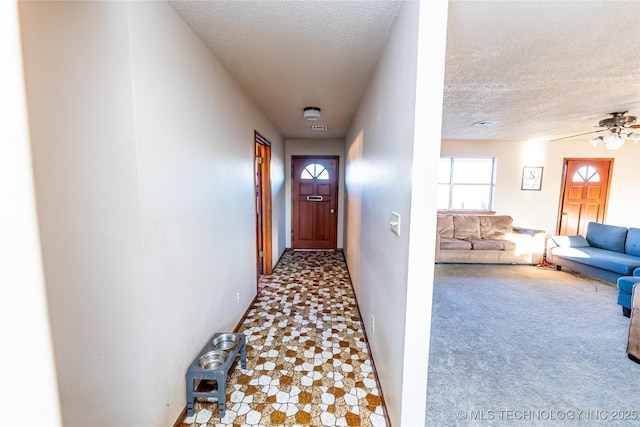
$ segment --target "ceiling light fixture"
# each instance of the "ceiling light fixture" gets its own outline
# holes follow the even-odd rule
[[[604,142],[605,148],[609,150],[618,150],[627,140],[636,143],[640,140],[640,134],[631,131],[629,127],[635,128],[638,126],[630,126],[637,121],[635,116],[624,116],[628,111],[610,113],[612,117],[599,121],[599,127],[606,127],[608,132],[606,135],[593,138],[589,141],[593,147],[597,147],[600,142]]]
[[[312,121],[316,121],[320,119],[320,115],[321,109],[317,107],[305,107],[303,111],[304,117],[307,120]]]

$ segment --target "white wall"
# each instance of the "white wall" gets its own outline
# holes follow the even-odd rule
[[[338,206],[337,215],[338,215],[337,232],[337,248],[343,248],[344,222],[345,167],[345,139],[287,139],[285,142],[285,161],[284,170],[289,172],[285,174],[286,202],[286,222],[285,227],[288,232],[286,238],[287,247],[291,249],[291,224],[292,218],[291,191],[291,156],[339,156]]]
[[[290,229],[286,225],[286,217],[289,210],[286,206],[287,197],[285,183],[286,170],[285,167],[285,144],[278,136],[278,140],[274,142],[271,147],[271,188],[272,192],[271,196],[272,200],[272,264],[275,265],[287,247],[291,247],[287,243],[287,235],[290,240]]]
[[[446,1],[434,2],[405,2],[395,23],[389,40],[347,136],[345,253],[389,413],[393,425],[423,425],[426,394],[430,311],[433,282],[433,258],[435,229],[435,211],[436,171],[439,155],[439,144],[425,144],[422,140],[440,141],[440,132],[424,116],[434,117],[433,122],[439,123],[442,102],[446,24]],[[390,231],[391,210],[402,214],[401,235],[397,236]],[[375,331],[371,329],[370,317],[375,316]]]
[[[525,141],[442,141],[442,156],[475,157],[497,157],[496,189],[494,207],[498,214],[505,214],[513,216],[515,225],[545,230],[548,235],[555,234],[560,197],[563,162],[565,158],[614,158],[608,208],[605,223],[630,227],[640,227],[640,218],[637,214],[640,208],[640,144],[628,143],[618,150],[612,151],[607,150],[601,145],[595,148],[590,145],[587,139],[550,142]],[[522,166],[544,166],[541,191],[521,191]]]
[[[35,167],[35,179],[45,270],[64,425],[91,425],[100,419],[112,425],[171,425],[185,406],[184,375],[188,365],[213,332],[234,328],[256,292],[255,263],[255,210],[253,194],[254,128],[272,141],[274,164],[283,164],[283,139],[167,2],[23,2],[20,7],[25,47],[25,65]],[[284,251],[281,222],[274,220],[274,255]],[[274,193],[282,201],[283,176],[275,172]],[[274,217],[283,216],[284,205],[274,204]],[[235,299],[238,289],[244,297],[240,304]]]
[[[0,180],[0,306],[0,410],[3,425],[19,427],[37,425],[61,426],[58,392],[43,272],[34,193],[30,146],[26,109],[17,5],[15,1],[2,1],[0,5],[0,56],[3,62],[0,70]]]

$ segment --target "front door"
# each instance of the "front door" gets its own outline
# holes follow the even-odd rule
[[[332,156],[292,156],[292,249],[336,249],[337,233],[338,157]]]
[[[610,180],[613,164],[613,159],[564,159],[563,180],[557,234],[562,235],[586,235],[588,223],[593,222],[603,223],[605,214]]]

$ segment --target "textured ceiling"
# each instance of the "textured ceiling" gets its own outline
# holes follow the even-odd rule
[[[217,57],[225,68],[240,84],[286,138],[323,138],[344,137],[386,42],[392,25],[401,5],[398,1],[349,1],[172,1],[172,5]],[[329,130],[321,132],[310,130],[311,123],[303,118],[303,107],[312,106],[321,108],[321,120],[313,123],[327,126]]]
[[[640,116],[640,1],[621,2],[607,1],[450,2],[449,13],[444,102],[443,139],[554,139],[594,130],[599,120],[607,118],[609,112],[629,110],[631,114]],[[480,120],[491,120],[499,122],[491,127],[472,126]]]
[[[555,139],[595,130],[599,120],[607,118],[609,112],[627,110],[640,117],[640,0],[620,1],[450,1],[442,131],[444,139]],[[365,0],[305,1],[171,1],[174,7],[286,138],[321,138],[344,137],[377,62],[402,2]],[[322,110],[322,119],[316,124],[327,125],[330,130],[319,133],[310,130],[310,123],[301,118],[304,106],[319,106]],[[498,121],[489,127],[472,126],[482,120]]]

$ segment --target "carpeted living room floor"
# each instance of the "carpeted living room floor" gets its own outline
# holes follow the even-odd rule
[[[629,322],[617,304],[617,289],[615,285],[588,276],[548,267],[499,265],[436,264],[435,275],[426,414],[426,426],[515,425],[640,425],[640,365],[630,361],[625,353]]]

